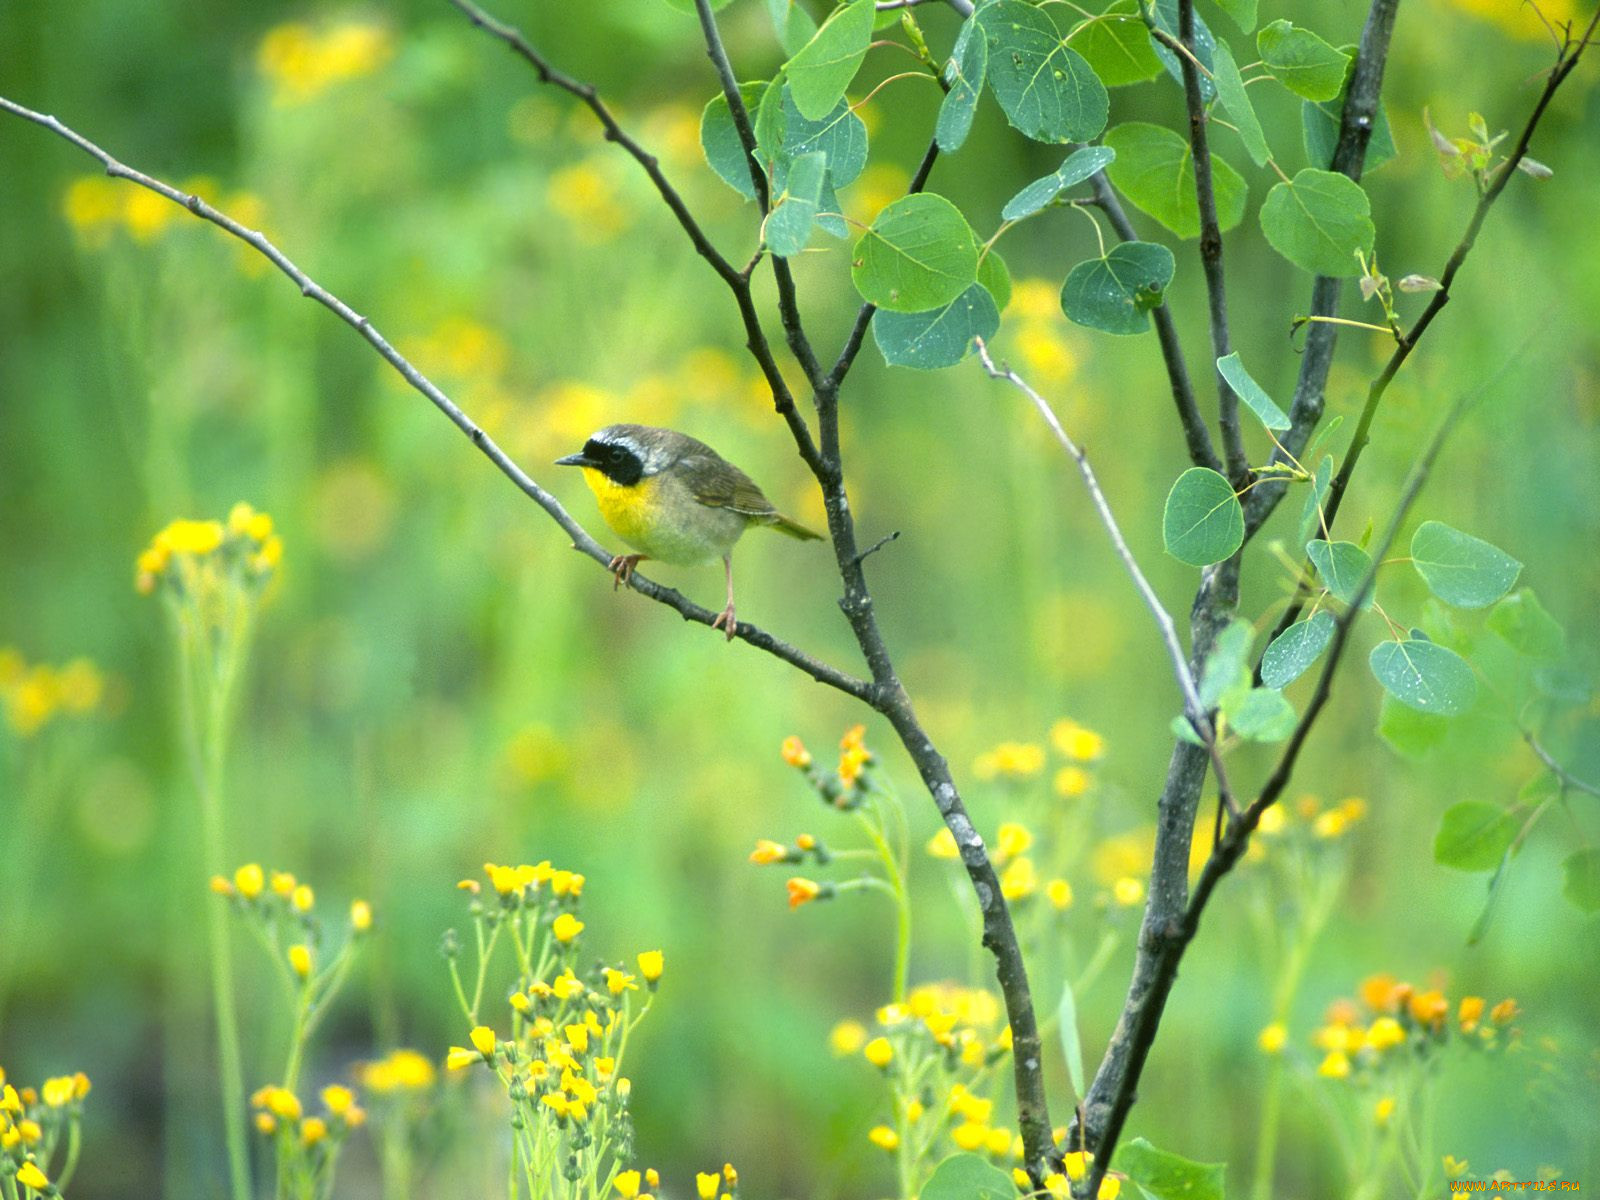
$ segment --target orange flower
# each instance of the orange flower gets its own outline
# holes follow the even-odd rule
[[[791,766],[800,770],[810,766],[812,762],[812,757],[809,752],[798,737],[792,735],[784,739],[782,746],[782,755],[785,762]]]
[[[815,881],[801,877],[791,877],[786,883],[788,898],[788,905],[791,910],[818,898],[822,891],[822,886]]]
[[[1439,989],[1432,989],[1426,992],[1415,994],[1409,999],[1409,1009],[1413,1017],[1419,1024],[1436,1028],[1443,1024],[1448,1015],[1449,1009],[1448,1001]]]
[[[766,865],[786,861],[790,855],[787,848],[781,844],[767,839],[759,839],[749,858],[750,862],[760,865]]]
[[[1359,992],[1362,1001],[1371,1010],[1378,1013],[1394,1011],[1398,1006],[1397,993],[1400,985],[1391,974],[1374,974],[1361,982]]]

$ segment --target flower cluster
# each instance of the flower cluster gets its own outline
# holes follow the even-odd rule
[[[994,1101],[984,1094],[997,1066],[1011,1051],[1011,1028],[1001,1025],[1003,1013],[998,999],[987,990],[944,983],[918,986],[909,992],[904,1003],[886,1004],[875,1013],[876,1032],[853,1019],[836,1025],[829,1038],[835,1054],[860,1056],[883,1075],[890,1089],[890,1116],[866,1135],[873,1144],[898,1157],[902,1180],[915,1181],[949,1148],[983,1152],[1010,1162],[1021,1157],[1021,1137],[993,1120]]]
[[[335,1083],[320,1091],[321,1112],[309,1115],[292,1089],[272,1084],[256,1091],[250,1098],[256,1131],[274,1141],[280,1171],[279,1194],[320,1198],[331,1195],[335,1164],[341,1148],[351,1132],[365,1124],[366,1113],[350,1088]]]
[[[1061,798],[1070,799],[1082,796],[1092,785],[1091,766],[1103,756],[1105,750],[1104,737],[1069,718],[1061,718],[1049,730],[1049,746],[1056,752],[1059,764],[1053,774],[1052,783],[1055,793]],[[973,774],[982,781],[1026,782],[1041,776],[1049,764],[1046,748],[1038,742],[1005,741],[980,754],[973,763]]]
[[[463,980],[457,938],[448,933],[444,947],[455,992],[469,1026],[468,1045],[451,1047],[444,1062],[451,1072],[486,1066],[510,1102],[514,1155],[534,1194],[595,1200],[614,1191],[626,1200],[640,1200],[656,1187],[655,1173],[623,1169],[634,1149],[629,1105],[631,1082],[621,1071],[629,1038],[650,1008],[665,965],[661,950],[638,953],[630,970],[615,962],[578,969],[577,943],[586,926],[578,915],[584,875],[554,867],[548,861],[533,865],[484,864],[490,888],[471,878],[458,886],[470,896],[478,959],[472,980]],[[515,982],[508,992],[509,1034],[504,1036],[479,1016],[495,951],[508,942],[516,966]],[[563,1181],[555,1193],[548,1191],[552,1179]]]
[[[276,26],[265,35],[257,52],[257,66],[262,76],[272,85],[275,102],[282,106],[308,101],[335,84],[374,73],[393,56],[393,38],[387,29],[367,22],[341,22],[319,31],[299,22]]]
[[[1047,1176],[1041,1189],[1035,1189],[1026,1171],[1019,1167],[1013,1169],[1013,1176],[1019,1190],[1025,1196],[1050,1197],[1054,1200],[1072,1200],[1074,1187],[1084,1180],[1095,1157],[1093,1153],[1079,1150],[1063,1154],[1062,1171]],[[1102,1178],[1097,1194],[1098,1200],[1116,1200],[1120,1195],[1124,1176],[1108,1171]],[[1057,1131],[1057,1145],[1061,1143],[1061,1131]]]
[[[257,512],[248,503],[240,502],[232,508],[227,521],[178,519],[159,531],[137,559],[135,582],[140,594],[151,594],[162,586],[180,598],[191,595],[204,599],[228,583],[241,586],[253,593],[266,584],[281,562],[283,547],[269,514]]]
[[[7,726],[23,738],[34,736],[57,716],[87,714],[100,707],[104,699],[105,680],[89,659],[79,658],[60,666],[38,663],[30,664],[20,652],[10,647],[0,647],[0,708]]]
[[[84,1101],[92,1086],[84,1073],[47,1079],[37,1088],[27,1086],[19,1088],[7,1081],[6,1071],[0,1067],[0,1188],[9,1196],[16,1195],[19,1184],[23,1198],[41,1194],[57,1195],[66,1188],[75,1170],[78,1148],[78,1133]],[[65,1151],[59,1172],[52,1165],[58,1151]]]
[[[371,930],[374,916],[369,902],[357,898],[348,909],[349,935],[337,954],[318,973],[323,927],[315,908],[316,899],[314,889],[289,872],[264,869],[258,862],[239,866],[231,878],[219,874],[209,881],[213,894],[232,899],[238,911],[250,920],[280,966],[302,984],[319,978],[333,984],[343,973],[346,958],[357,939]]]
[[[816,765],[811,754],[797,736],[789,736],[783,743],[781,750],[785,762],[800,771],[822,799],[836,808],[847,810],[858,806],[871,791],[871,773],[876,761],[874,754],[864,745],[865,726],[859,724],[850,728],[841,739],[839,759],[835,770],[828,771]]]
[[[1453,1041],[1485,1049],[1500,1049],[1517,1041],[1521,1033],[1512,1023],[1521,1012],[1514,999],[1505,999],[1488,1008],[1483,997],[1467,995],[1454,1005],[1438,987],[1420,990],[1389,975],[1375,975],[1361,982],[1358,1000],[1339,1000],[1329,1007],[1324,1024],[1312,1033],[1312,1043],[1324,1053],[1316,1072],[1329,1079],[1371,1078],[1382,1071],[1393,1053],[1423,1059]],[[1267,1039],[1263,1033],[1263,1046],[1275,1039]]]

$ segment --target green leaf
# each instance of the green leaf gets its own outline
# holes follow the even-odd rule
[[[1257,36],[1258,52],[1275,78],[1292,92],[1310,101],[1328,101],[1338,95],[1351,59],[1309,30],[1293,26],[1289,21],[1280,19],[1264,27]]]
[[[842,203],[839,198],[830,172],[825,181],[815,225],[829,235],[845,241],[850,235],[850,230],[842,216]]]
[[[1578,851],[1562,861],[1562,868],[1564,876],[1563,893],[1572,905],[1589,914],[1600,912],[1600,849],[1591,848]]]
[[[1234,352],[1216,361],[1216,367],[1237,395],[1256,416],[1268,430],[1278,431],[1290,429],[1291,421],[1245,369],[1238,353]]]
[[[1313,167],[1331,169],[1342,120],[1342,116],[1350,79],[1354,69],[1354,57],[1352,53],[1339,94],[1330,101],[1315,102],[1308,100],[1302,103],[1302,135],[1307,158]],[[1397,152],[1384,106],[1380,103],[1373,129],[1369,137],[1364,166],[1365,172],[1375,170],[1396,156]]]
[[[1520,830],[1521,822],[1513,812],[1497,805],[1480,801],[1463,801],[1450,806],[1443,815],[1434,841],[1434,860],[1441,865],[1463,871],[1476,872],[1492,870],[1498,866]]]
[[[1225,1164],[1212,1164],[1196,1162],[1156,1148],[1143,1138],[1137,1138],[1117,1148],[1112,1165],[1153,1200],[1224,1200]]]
[[[1110,102],[1105,88],[1086,61],[1064,43],[1056,26],[1045,12],[1019,0],[997,0],[978,9],[975,17],[989,41],[988,81],[1009,122],[1028,137],[1047,143],[1086,141],[1098,135],[1105,127]]]
[[[920,1200],[1015,1200],[1016,1188],[1009,1175],[976,1154],[961,1152],[942,1161],[920,1193]]]
[[[1235,618],[1219,633],[1203,664],[1198,692],[1201,707],[1210,709],[1223,703],[1227,696],[1244,693],[1250,684],[1249,653],[1253,638],[1253,629],[1249,622]]]
[[[816,33],[817,25],[805,8],[794,0],[767,0],[767,7],[781,46],[786,54],[793,55],[799,52]]]
[[[1301,676],[1321,655],[1331,641],[1335,627],[1335,620],[1331,613],[1322,610],[1306,620],[1295,622],[1274,639],[1264,652],[1261,663],[1261,678],[1269,686],[1281,689]]]
[[[784,67],[795,102],[802,115],[812,120],[820,120],[831,112],[844,95],[864,60],[871,40],[876,12],[873,0],[851,0],[830,16],[801,50],[788,60]]]
[[[1081,1098],[1085,1093],[1085,1068],[1075,1003],[1070,980],[1063,984],[1061,997],[1058,1006],[1058,1030],[1074,1099]]]
[[[801,252],[809,240],[827,172],[827,155],[819,150],[796,158],[788,171],[786,188],[776,199],[763,224],[763,237],[770,252],[779,257],[790,257]]]
[[[864,123],[843,100],[826,116],[817,122],[806,118],[797,107],[788,86],[781,90],[781,123],[774,120],[758,130],[761,152],[773,159],[773,186],[780,190],[785,186],[788,164],[801,156],[818,151],[826,152],[829,175],[835,187],[844,187],[856,180],[866,165],[868,154],[868,133]]]
[[[988,56],[988,39],[974,18],[969,17],[963,25],[944,71],[944,79],[949,88],[940,106],[936,124],[936,141],[940,151],[947,154],[957,151],[968,136],[986,75]]]
[[[1012,291],[1012,281],[1008,266],[998,252],[991,248],[981,256],[978,272],[978,282],[993,298],[997,311],[1003,312],[1010,302]]]
[[[1329,541],[1315,539],[1307,543],[1307,553],[1328,591],[1345,604],[1353,604],[1356,592],[1372,565],[1371,557],[1356,544],[1346,541]],[[1371,603],[1370,593],[1363,607]]]
[[[878,312],[872,320],[873,335],[888,365],[930,370],[955,365],[965,357],[975,336],[992,340],[1000,325],[999,310],[989,292],[980,284],[974,283],[952,302],[938,309],[920,313]]]
[[[1420,759],[1424,757],[1441,743],[1450,729],[1450,719],[1429,713],[1420,712],[1385,694],[1380,709],[1379,734],[1396,752],[1407,758]]]
[[[726,96],[720,93],[708,102],[702,113],[700,128],[700,141],[705,158],[718,177],[747,199],[755,200],[756,192],[751,176],[751,167],[755,165],[746,153],[738,133]],[[748,113],[758,111],[770,85],[765,81],[740,84],[740,95]]]
[[[1500,600],[1488,614],[1487,626],[1520,653],[1528,657],[1545,661],[1560,660],[1565,653],[1565,633],[1560,624],[1544,609],[1532,589],[1524,587]]]
[[[1131,121],[1108,131],[1103,143],[1115,151],[1116,159],[1106,172],[1129,202],[1180,237],[1191,238],[1199,235],[1199,219],[1191,151],[1188,141],[1167,127]],[[1220,226],[1224,231],[1238,224],[1244,215],[1247,187],[1242,177],[1222,159],[1212,154],[1213,180]]]
[[[1231,731],[1243,739],[1260,742],[1273,742],[1282,741],[1293,733],[1297,719],[1294,709],[1280,691],[1273,688],[1249,688],[1224,705],[1223,712]]]
[[[1265,136],[1233,55],[1225,42],[1218,42],[1213,51],[1215,82],[1219,99],[1230,116],[1249,156],[1258,167],[1264,165],[1271,156]]]
[[[1232,19],[1242,32],[1248,34],[1254,29],[1258,15],[1258,0],[1217,0],[1218,6]]]
[[[1419,711],[1449,717],[1466,712],[1476,699],[1476,683],[1470,665],[1452,650],[1429,641],[1413,638],[1405,641],[1385,641],[1374,647],[1369,659],[1371,670],[1385,690],[1397,700]]]
[[[1036,213],[1051,203],[1062,191],[1086,180],[1107,166],[1115,157],[1114,150],[1103,146],[1087,146],[1075,151],[1052,173],[1024,187],[1005,206],[1002,212],[1003,221],[1016,221]]]
[[[1326,500],[1330,489],[1333,464],[1332,455],[1325,455],[1319,463],[1313,475],[1311,487],[1303,507],[1297,536],[1297,540],[1303,543],[1313,536],[1323,532],[1322,507]]]
[[[1198,78],[1202,99],[1209,104],[1216,96],[1216,88],[1206,73],[1213,72],[1214,36],[1197,11],[1193,17],[1192,49],[1195,57],[1205,69]],[[1156,25],[1174,39],[1179,39],[1179,0],[1155,0],[1153,11]],[[1176,53],[1164,45],[1152,39],[1152,48],[1172,78],[1183,86],[1182,61]]]
[[[1168,248],[1154,243],[1130,242],[1113,247],[1105,257],[1081,262],[1070,271],[1061,291],[1061,305],[1066,316],[1076,323],[1117,335],[1141,334],[1150,327],[1149,311],[1158,306],[1175,270],[1175,259]]]
[[[1312,273],[1341,278],[1360,275],[1357,250],[1370,255],[1375,235],[1368,197],[1358,184],[1339,173],[1307,168],[1297,173],[1291,181],[1277,183],[1269,192],[1260,212],[1260,223],[1269,244],[1292,263]]]
[[[1244,525],[1242,508],[1228,480],[1213,470],[1197,467],[1184,471],[1167,496],[1163,518],[1163,540],[1168,553],[1192,566],[1204,566],[1227,559],[1243,544]]]
[[[882,210],[853,249],[852,278],[861,297],[883,309],[896,312],[918,313],[944,307],[976,281],[978,261],[977,239],[959,210],[949,200],[932,193],[919,193],[901,198]]]
[[[1117,0],[1100,16],[1081,25],[1072,40],[1073,46],[1091,66],[1106,88],[1125,86],[1146,81],[1159,75],[1164,67],[1156,56],[1146,27],[1133,0]]]
[[[1520,572],[1522,564],[1489,543],[1464,533],[1439,521],[1427,521],[1418,527],[1411,542],[1412,563],[1435,596],[1456,607],[1477,609],[1490,606],[1509,592]]]

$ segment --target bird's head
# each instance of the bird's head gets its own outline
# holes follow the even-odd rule
[[[577,466],[597,471],[616,484],[627,487],[637,484],[643,477],[656,473],[666,465],[667,457],[656,434],[667,432],[636,425],[612,425],[598,431],[587,440],[582,450],[557,460],[555,465]]]

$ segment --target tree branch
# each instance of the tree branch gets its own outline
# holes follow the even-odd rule
[[[1431,324],[1450,299],[1452,285],[1474,245],[1491,208],[1504,191],[1527,152],[1533,136],[1557,90],[1574,69],[1600,26],[1599,8],[1581,37],[1568,40],[1558,53],[1558,57],[1509,157],[1479,198],[1463,236],[1448,259],[1440,280],[1440,286],[1409,330],[1402,334],[1388,361],[1371,384],[1350,443],[1331,484],[1323,513],[1324,525],[1331,531],[1359,460],[1370,439],[1371,427],[1388,387]],[[1280,634],[1299,618],[1307,592],[1303,582],[1273,633]],[[1318,323],[1312,332],[1334,327]]]
[[[45,128],[100,162],[109,176],[130,181],[173,202],[250,246],[296,284],[302,295],[322,305],[355,330],[406,382],[436,406],[497,468],[552,518],[571,538],[575,549],[605,566],[613,556],[590,536],[553,495],[526,474],[469,416],[392,346],[370,321],[312,279],[259,231],[247,228],[198,197],[121,163],[106,151],[61,122],[0,96],[0,110]],[[838,670],[759,628],[741,621],[736,636],[801,670],[816,681],[869,703],[876,694],[871,683]],[[693,603],[676,591],[635,574],[630,582],[637,591],[679,613],[686,620],[710,626],[718,614]]]
[[[514,26],[501,22],[469,0],[449,0],[476,27],[503,42],[531,66],[541,81],[573,94],[589,108],[603,128],[607,139],[623,147],[644,169],[702,257],[706,258],[734,296],[746,334],[746,345],[761,370],[773,398],[775,408],[788,424],[801,456],[813,473],[821,466],[813,438],[775,358],[757,312],[747,276],[728,261],[711,243],[659,166],[658,160],[623,130],[592,84],[582,83],[556,70]],[[765,180],[751,159],[752,178],[758,181],[758,194],[764,195]],[[744,115],[742,102],[736,112]]]
[[[1097,1155],[1088,1174],[1084,1195],[1094,1196],[1114,1153],[1135,1098],[1142,1071],[1159,1029],[1163,1011],[1184,954],[1197,933],[1201,919],[1218,883],[1239,863],[1264,812],[1276,802],[1287,787],[1310,732],[1331,695],[1332,681],[1347,647],[1352,629],[1373,589],[1379,569],[1457,421],[1487,386],[1457,399],[1414,466],[1386,530],[1373,552],[1372,561],[1351,602],[1336,621],[1328,656],[1308,705],[1286,745],[1285,751],[1254,802],[1226,830],[1199,876],[1193,895],[1180,916],[1155,938],[1150,948],[1152,963],[1147,1001],[1131,1015],[1125,1011],[1118,1034],[1126,1023],[1127,1060],[1110,1099],[1103,1126],[1092,1144]]]
[[[1085,453],[1066,432],[1048,401],[1010,368],[996,366],[983,339],[976,340],[978,358],[990,378],[1011,383],[1032,401],[1058,441],[1078,466],[1096,509],[1117,553],[1158,626],[1183,698],[1186,716],[1205,745],[1218,779],[1220,791],[1231,814],[1237,813],[1219,750],[1214,727],[1200,698],[1194,674],[1182,648],[1174,622],[1138,565],[1124,538]]]
[[[1222,472],[1225,466],[1217,455],[1207,426],[1198,409],[1179,338],[1168,306],[1164,301],[1151,311],[1176,410],[1183,430],[1190,459],[1193,464]],[[1092,177],[1093,203],[1104,212],[1117,234],[1125,242],[1138,241],[1138,236],[1108,179],[1102,170]]]
[[[1248,483],[1249,466],[1242,439],[1238,410],[1238,397],[1214,363],[1231,352],[1222,241],[1206,127],[1208,118],[1201,88],[1199,67],[1194,54],[1194,0],[1178,0],[1179,31],[1177,52],[1184,84],[1200,231],[1199,249],[1206,283],[1212,347],[1213,370],[1218,390],[1220,427],[1229,478],[1238,489]],[[1170,37],[1157,28],[1156,35],[1169,43]]]

